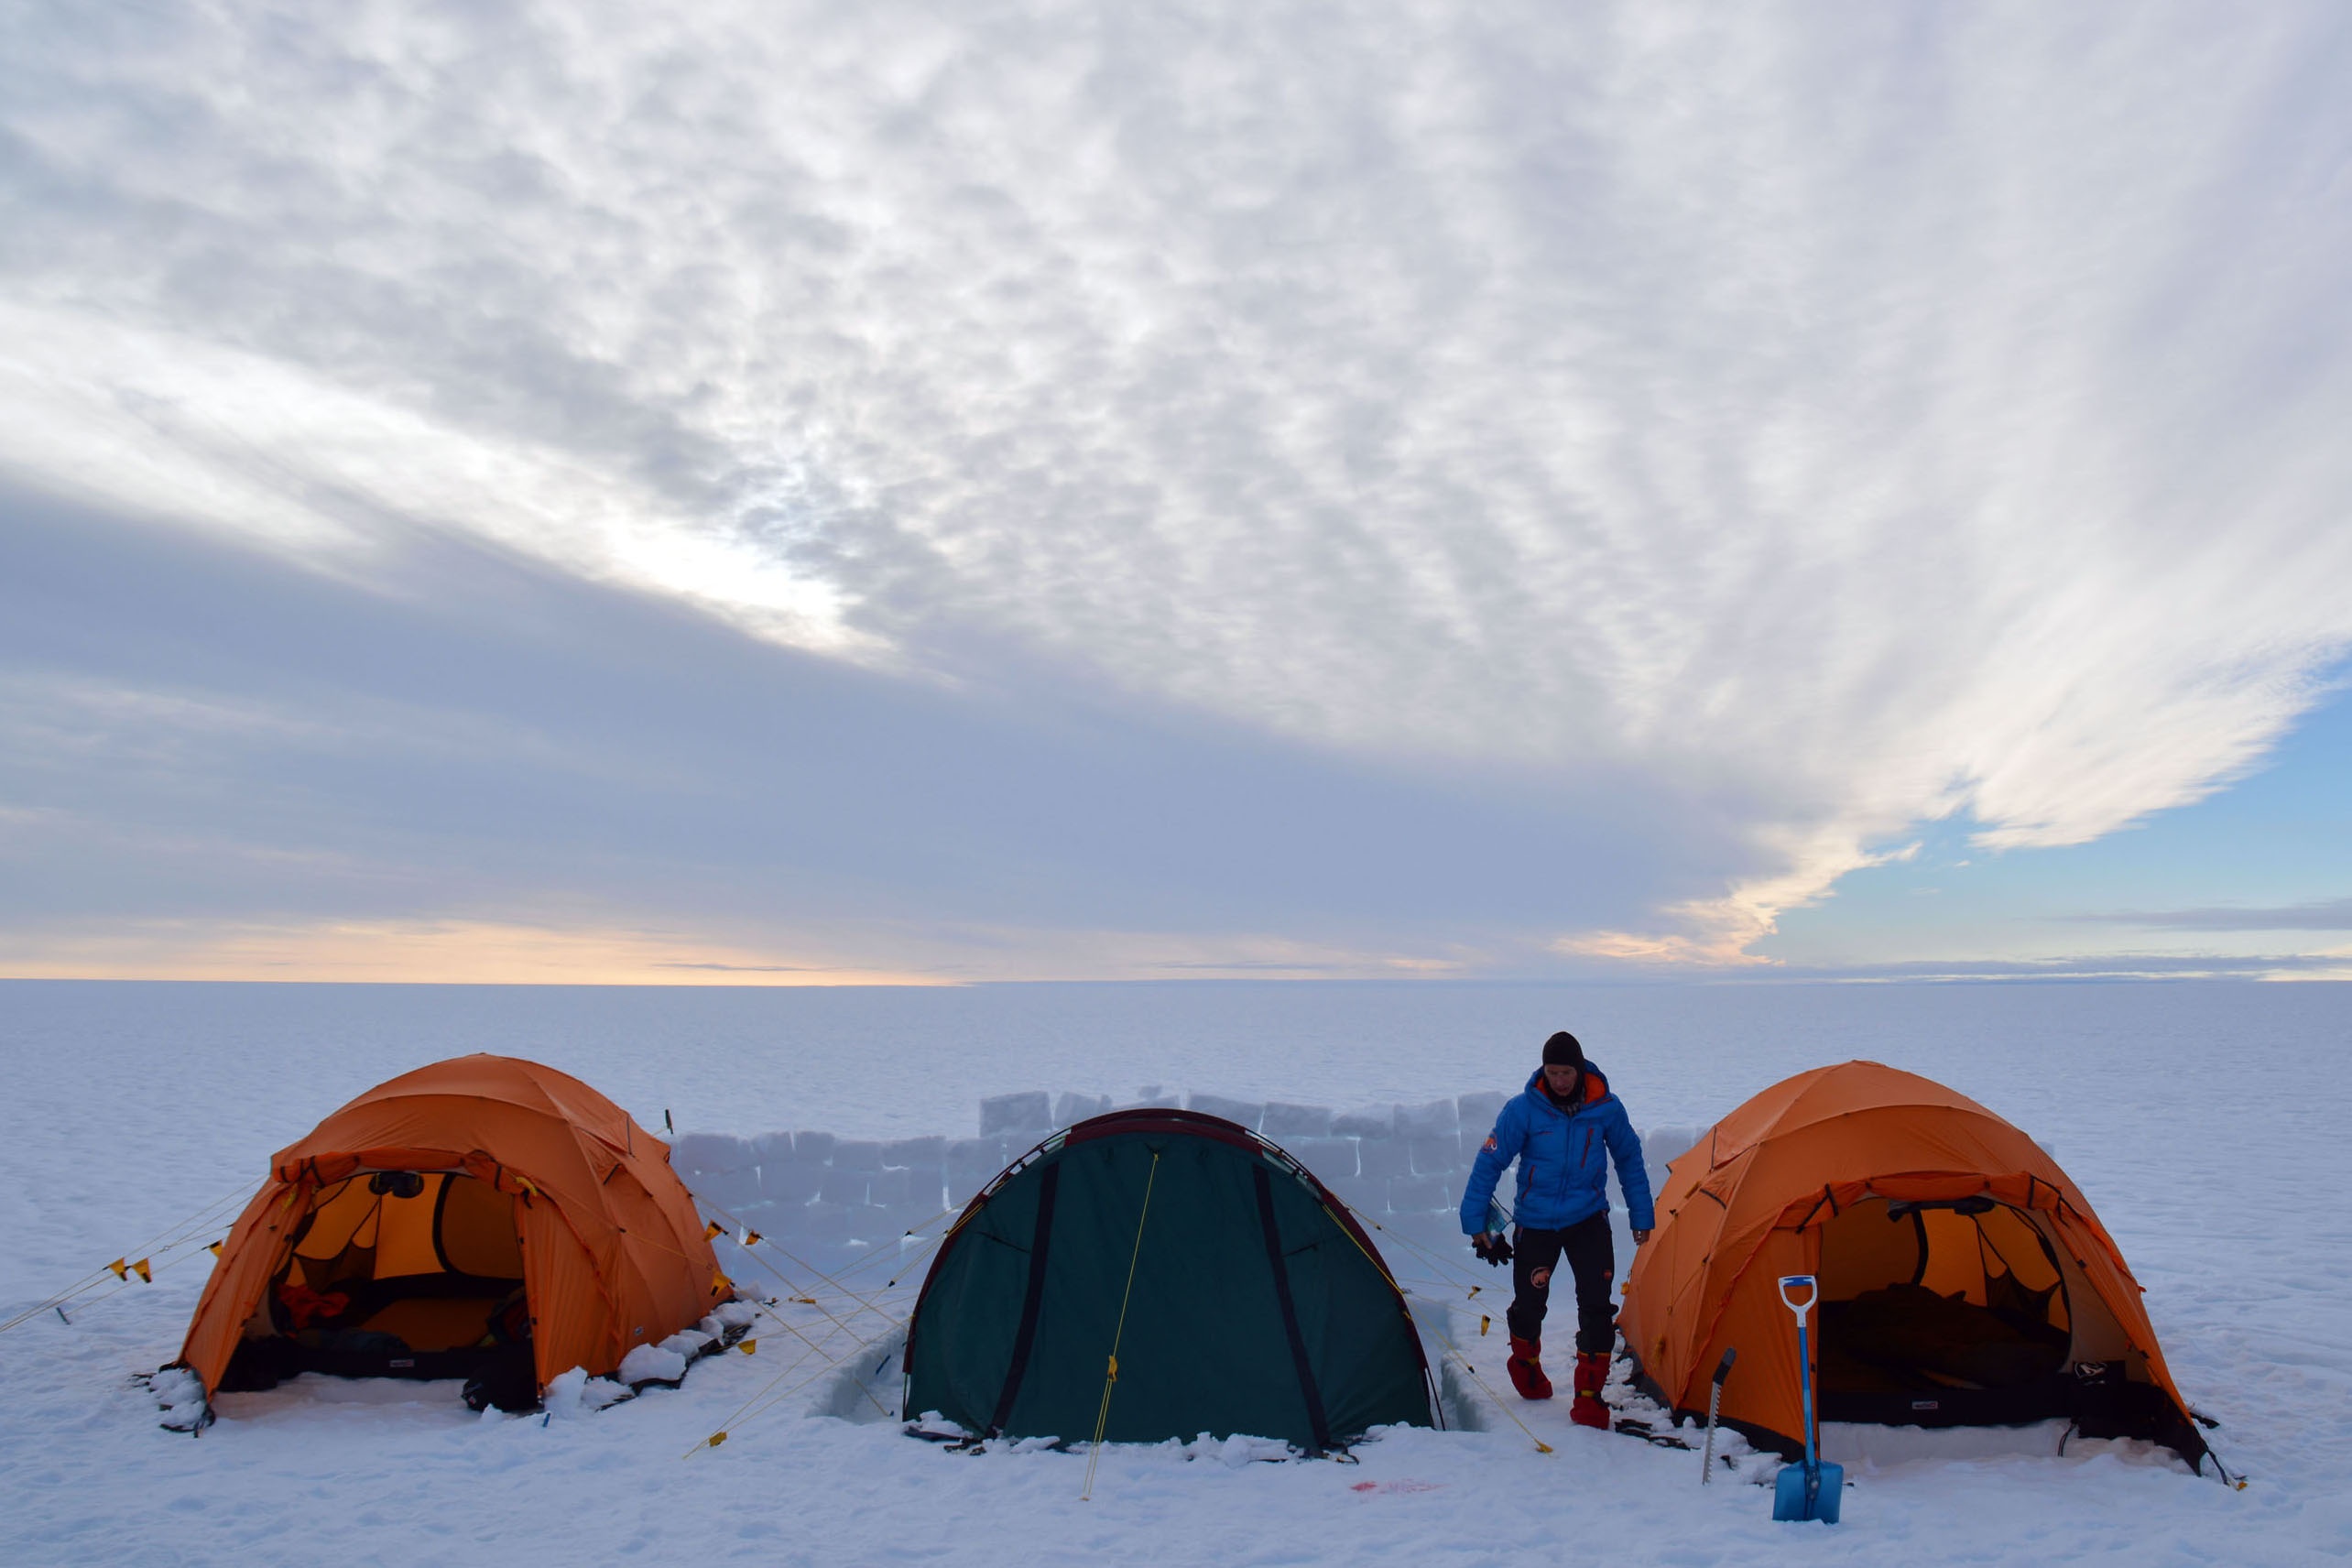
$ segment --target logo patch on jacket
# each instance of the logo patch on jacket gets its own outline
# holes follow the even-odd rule
[[[1499,1148],[1496,1138],[1491,1135],[1485,1140],[1484,1149],[1487,1151],[1495,1151]]]

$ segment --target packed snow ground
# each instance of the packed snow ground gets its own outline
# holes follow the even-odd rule
[[[837,1285],[738,1269],[783,1299],[756,1350],[696,1362],[683,1385],[591,1412],[574,1397],[542,1417],[472,1416],[449,1385],[302,1378],[270,1392],[224,1397],[221,1422],[196,1440],[158,1431],[156,1398],[131,1379],[172,1357],[210,1259],[196,1245],[163,1258],[156,1276],[0,1334],[0,1557],[11,1563],[872,1562],[1490,1562],[1585,1556],[1625,1562],[2336,1562],[2352,1553],[2352,1227],[2337,1203],[2352,986],[2205,984],[2001,987],[1065,986],[863,992],[0,985],[0,1053],[15,1124],[0,1153],[0,1317],[9,1316],[215,1200],[251,1191],[271,1153],[362,1088],[432,1059],[478,1049],[535,1056],[593,1082],[647,1123],[756,1138],[787,1128],[877,1142],[978,1138],[977,1101],[1029,1089],[1132,1100],[1145,1086],[1348,1110],[1516,1089],[1545,1032],[1574,1027],[1644,1127],[1699,1127],[1787,1072],[1860,1055],[1928,1073],[1976,1096],[2053,1147],[2132,1261],[2175,1373],[2249,1488],[2235,1493],[2139,1444],[2070,1444],[2067,1456],[1949,1457],[1855,1468],[1839,1527],[1773,1525],[1768,1493],[1724,1474],[1702,1489],[1696,1455],[1569,1427],[1564,1406],[1505,1402],[1556,1452],[1547,1455],[1475,1385],[1450,1376],[1448,1402],[1481,1430],[1388,1432],[1349,1464],[1254,1462],[1245,1443],[1108,1449],[1084,1502],[1083,1453],[953,1451],[899,1432],[891,1341],[920,1269],[878,1291],[898,1258],[879,1252]],[[1459,1284],[1470,1265],[1402,1248],[1398,1269],[1497,1389]]]

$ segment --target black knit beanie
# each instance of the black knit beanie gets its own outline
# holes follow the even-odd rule
[[[1542,1065],[1568,1065],[1582,1069],[1584,1065],[1584,1058],[1579,1041],[1572,1033],[1563,1030],[1552,1034],[1543,1046]]]

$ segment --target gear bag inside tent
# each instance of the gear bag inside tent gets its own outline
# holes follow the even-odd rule
[[[909,1328],[904,1415],[938,1412],[976,1434],[1145,1443],[1240,1435],[1284,1440],[1308,1454],[1335,1450],[1378,1424],[1439,1425],[1439,1404],[1411,1313],[1377,1250],[1337,1199],[1285,1152],[1243,1127],[1199,1113],[1147,1107],[1086,1119],[1039,1145],[971,1200],[934,1258]]]
[[[1774,1286],[1780,1275],[1815,1274],[1821,1286],[1813,1376],[1824,1448],[1853,1457],[1900,1453],[1874,1429],[2040,1428],[2058,1445],[2073,1435],[2151,1439],[2199,1468],[2207,1451],[2165,1365],[2135,1279],[2085,1199],[2046,1151],[1987,1108],[1930,1080],[1871,1062],[1855,1062],[1802,1073],[1761,1092],[1721,1120],[1670,1166],[1657,1235],[1630,1269],[1621,1324],[1642,1388],[1680,1416],[1704,1411],[1710,1374],[1726,1347],[1738,1349],[1737,1369],[1724,1391],[1723,1418],[1759,1445],[1792,1455],[1802,1449],[1802,1382],[1794,1334]]]

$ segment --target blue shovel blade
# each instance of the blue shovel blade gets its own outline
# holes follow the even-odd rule
[[[1843,1486],[1843,1465],[1824,1461],[1817,1465],[1817,1486],[1808,1486],[1807,1467],[1802,1464],[1787,1465],[1776,1476],[1773,1518],[1776,1521],[1816,1520],[1833,1524],[1839,1521]]]
[[[1802,1464],[1786,1465],[1777,1475],[1772,1518],[1777,1521],[1801,1521],[1812,1518],[1808,1506],[1805,1468]]]

